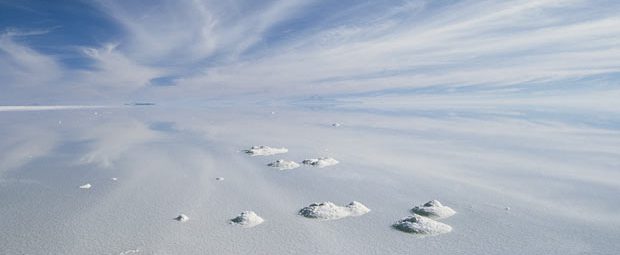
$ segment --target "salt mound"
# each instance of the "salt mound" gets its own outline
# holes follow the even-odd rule
[[[420,206],[416,206],[410,210],[413,212],[413,213],[431,218],[436,219],[440,219],[450,217],[456,213],[454,210],[447,206],[442,205],[438,200],[432,200]]]
[[[216,177],[215,179],[218,181],[222,181],[225,179],[222,177]]]
[[[313,203],[306,207],[302,208],[298,213],[303,216],[308,218],[312,218],[324,220],[333,220],[347,217],[352,216],[360,216],[370,212],[370,209],[365,206],[361,203],[354,201],[345,206],[338,206],[331,202]]]
[[[319,157],[321,158],[313,159],[307,159],[302,161],[303,164],[308,165],[309,165],[321,168],[334,165],[339,163],[340,162],[334,159],[335,158],[327,157]]]
[[[174,218],[176,220],[180,222],[185,222],[189,220],[189,217],[183,214],[180,214],[180,215]]]
[[[119,178],[114,177],[110,179],[113,181],[117,181],[118,179]]]
[[[230,220],[231,224],[233,224],[238,225],[242,227],[249,228],[256,226],[264,222],[264,219],[258,216],[255,212],[251,211],[244,211],[238,216]]]
[[[452,231],[452,227],[446,224],[418,215],[412,215],[414,216],[409,216],[400,220],[393,225],[393,227],[401,231],[409,233],[413,233],[425,235],[437,235],[447,233]]]
[[[119,255],[125,255],[137,253],[140,253],[140,249],[131,249],[133,250],[129,250],[119,253]]]
[[[339,123],[333,123],[332,126],[334,127],[338,127],[342,125]]]
[[[301,166],[297,163],[293,161],[289,161],[280,159],[274,162],[269,163],[268,166],[277,168],[280,170],[287,170],[294,169],[299,167]]]
[[[260,145],[262,146],[253,146],[249,149],[248,150],[244,150],[244,152],[252,156],[267,156],[271,155],[280,154],[288,152],[288,149],[284,148],[273,148],[268,146],[264,146]]]
[[[78,187],[81,189],[89,189],[93,186],[89,183],[87,183]]]

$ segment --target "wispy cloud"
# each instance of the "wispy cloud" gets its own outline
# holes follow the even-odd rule
[[[156,68],[138,64],[134,61],[116,50],[117,45],[109,44],[99,48],[84,48],[82,52],[94,62],[93,70],[83,71],[79,71],[79,82],[89,86],[95,86],[104,89],[118,89],[129,90],[146,86],[150,83],[150,80],[158,77],[164,73],[164,71]]]
[[[46,33],[46,31],[24,31],[10,30],[0,35],[0,76],[2,79],[3,87],[24,88],[34,89],[45,86],[61,78],[62,68],[53,57],[38,52],[20,43],[15,41],[15,37],[22,36],[40,35]]]
[[[447,15],[454,13],[466,13],[449,19],[439,17],[409,22],[398,15],[382,20],[382,24],[361,28],[352,24],[351,28],[335,28],[304,39],[302,43],[296,42],[290,48],[278,49],[266,57],[214,68],[205,75],[196,78],[202,83],[229,84],[240,86],[261,86],[285,88],[290,87],[316,93],[342,91],[376,90],[397,87],[415,87],[444,85],[459,86],[477,84],[487,84],[497,86],[547,79],[563,79],[600,73],[617,72],[619,67],[617,46],[620,21],[610,13],[575,21],[571,15],[572,5],[559,5],[557,1],[540,1],[535,4],[521,1],[513,1],[508,3],[489,5],[459,5],[459,11],[449,7],[445,10],[427,10],[438,15]],[[340,36],[338,42],[326,45],[319,42],[331,39],[335,33]],[[358,36],[371,33],[372,37]]]
[[[535,86],[543,81],[558,81],[620,72],[620,20],[615,12],[620,5],[613,1],[549,0],[533,1],[459,1],[448,3],[429,1],[381,1],[341,5],[324,1],[179,1],[134,2],[101,0],[90,5],[120,27],[122,32],[99,45],[81,45],[82,56],[93,64],[85,68],[68,67],[59,60],[12,39],[14,35],[4,33],[0,47],[3,57],[0,61],[2,79],[16,84],[29,83],[46,90],[54,83],[65,90],[84,91],[82,95],[159,98],[212,97],[258,94],[271,98],[318,94],[323,95],[427,87],[444,87],[479,86],[498,87],[528,84]],[[173,85],[165,88],[149,86],[152,80],[164,78]]]
[[[126,35],[121,46],[125,51],[127,55],[144,63],[167,66],[182,64],[194,64],[218,55],[225,59],[229,59],[242,53],[261,39],[267,29],[297,12],[307,1],[268,1],[261,3],[238,1],[223,2],[219,1],[166,1],[146,5],[142,3],[132,3],[125,1],[99,1],[96,6],[100,8],[125,29]]]

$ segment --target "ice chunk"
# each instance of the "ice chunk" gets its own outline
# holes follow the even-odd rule
[[[230,224],[238,225],[242,227],[249,228],[254,227],[264,222],[264,219],[259,216],[253,211],[244,211],[238,216],[230,220]]]
[[[285,153],[289,150],[285,148],[274,148],[267,146],[259,145],[261,146],[253,146],[249,149],[248,150],[244,150],[244,152],[252,156],[266,156]]]
[[[183,214],[181,214],[176,217],[174,219],[180,222],[185,222],[189,220],[189,217]]]
[[[300,167],[300,164],[297,163],[293,161],[284,160],[280,159],[280,160],[275,161],[268,164],[268,166],[272,167],[277,168],[280,170],[287,170],[294,169]]]
[[[424,216],[435,219],[440,219],[450,217],[456,213],[454,210],[447,206],[442,205],[438,200],[432,200],[422,205],[413,207],[411,211],[416,214]]]
[[[338,164],[340,162],[330,157],[319,157],[321,158],[311,159],[307,159],[302,161],[303,164],[321,168]]]
[[[299,212],[299,214],[305,217],[326,220],[332,220],[339,219],[351,216],[360,216],[370,212],[370,209],[361,203],[356,201],[354,201],[345,206],[339,206],[331,202],[313,203],[306,207],[302,208]]]
[[[447,233],[452,231],[452,227],[448,225],[420,215],[412,215],[404,218],[396,222],[393,227],[399,230],[404,232],[425,235],[437,235]]]

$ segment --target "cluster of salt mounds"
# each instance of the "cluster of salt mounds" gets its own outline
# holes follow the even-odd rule
[[[238,225],[242,227],[249,228],[256,226],[264,222],[264,219],[257,215],[255,212],[251,211],[244,211],[238,216],[230,220],[230,223],[233,224]]]
[[[248,150],[244,150],[244,152],[252,156],[266,156],[285,153],[289,150],[285,148],[274,148],[267,146],[259,145],[261,146],[253,146],[249,149]]]
[[[280,170],[287,170],[294,169],[299,167],[301,166],[297,163],[293,161],[289,161],[280,159],[274,162],[269,163],[268,166],[272,167],[277,168]]]
[[[457,213],[453,209],[447,206],[442,205],[438,200],[432,200],[420,206],[416,206],[410,210],[413,212],[413,213],[431,218],[436,219],[441,219],[449,217]]]
[[[176,220],[180,222],[185,222],[189,220],[189,217],[183,214],[181,214],[179,215],[173,219]]]
[[[331,202],[313,203],[306,207],[302,208],[298,213],[303,216],[308,218],[312,218],[324,220],[332,220],[339,219],[351,216],[360,216],[370,212],[370,209],[361,203],[354,201],[345,206],[338,206]]]
[[[404,232],[420,234],[427,235],[437,235],[447,233],[452,231],[452,227],[446,224],[418,215],[412,215],[414,216],[409,216],[400,220],[393,225],[393,227]]]
[[[339,162],[333,158],[329,157],[319,157],[321,158],[311,159],[307,159],[302,161],[303,164],[321,168],[338,164]]]

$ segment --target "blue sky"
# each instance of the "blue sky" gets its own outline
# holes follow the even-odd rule
[[[235,100],[301,98],[317,95],[323,97],[355,97],[404,102],[415,101],[430,93],[437,104],[468,101],[496,103],[489,94],[545,101],[551,93],[559,104],[603,102],[603,108],[612,108],[619,94],[618,75],[620,68],[620,3],[616,1],[545,0],[535,1],[326,1],[295,0],[279,1],[0,1],[0,104],[67,103],[109,103],[143,100],[157,101],[226,99]]]

